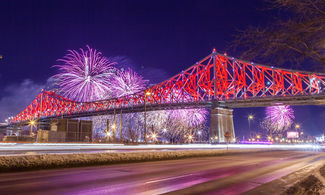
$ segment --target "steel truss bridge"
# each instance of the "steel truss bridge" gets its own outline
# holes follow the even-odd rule
[[[325,104],[325,74],[277,68],[253,63],[233,58],[226,55],[220,54],[214,50],[211,54],[201,60],[179,74],[165,81],[137,93],[113,99],[109,99],[91,102],[76,102],[63,97],[51,91],[43,91],[20,113],[11,120],[11,124],[21,124],[33,119],[66,118],[82,117],[87,116],[110,114],[121,111],[124,113],[137,112],[143,112],[146,106],[147,111],[154,110],[189,108],[207,107],[211,108],[220,106],[233,107],[248,107],[273,105],[279,103],[295,105]]]

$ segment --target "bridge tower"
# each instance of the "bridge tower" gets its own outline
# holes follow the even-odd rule
[[[210,124],[209,137],[209,141],[213,143],[222,143],[226,142],[225,135],[226,132],[230,134],[231,135],[230,142],[234,142],[235,134],[234,130],[233,117],[233,109],[224,107],[212,107],[210,111]]]

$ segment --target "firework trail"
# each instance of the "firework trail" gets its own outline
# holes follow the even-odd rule
[[[289,106],[285,105],[280,105],[282,106],[275,106],[267,107],[266,110],[266,120],[268,120],[271,122],[271,126],[273,131],[284,131],[291,127],[294,118],[294,113],[293,109]]]
[[[60,65],[56,65],[53,67],[58,67],[59,73],[53,76],[57,81],[59,88],[59,93],[68,98],[76,101],[83,102],[93,101],[102,99],[110,93],[110,81],[114,73],[114,66],[116,63],[112,62],[107,58],[103,56],[101,52],[98,51],[87,46],[87,49],[85,50],[81,48],[79,52],[75,50],[68,50],[68,53],[62,58],[57,61],[64,63]]]

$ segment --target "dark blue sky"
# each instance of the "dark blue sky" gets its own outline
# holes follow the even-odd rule
[[[242,29],[250,25],[264,26],[273,20],[277,11],[260,11],[266,6],[262,0],[251,0],[185,1],[132,1],[117,1],[81,0],[77,1],[41,0],[20,1],[16,0],[2,0],[0,7],[0,54],[4,55],[0,63],[1,68],[0,77],[0,120],[9,113],[14,114],[24,108],[38,91],[38,87],[43,86],[48,78],[54,74],[55,70],[52,66],[56,63],[56,59],[61,58],[65,53],[67,49],[77,49],[87,44],[101,51],[106,56],[124,56],[130,59],[143,74],[153,82],[159,82],[181,71],[207,55],[215,48],[220,52],[224,52],[238,29]],[[297,120],[312,134],[323,132],[324,118],[323,107],[317,106],[295,107]],[[248,113],[254,113],[257,119],[264,117],[264,108],[258,109],[235,109],[235,126],[239,136],[247,130],[247,117]],[[237,56],[239,55],[228,51],[228,55]],[[17,90],[25,90],[18,94]]]

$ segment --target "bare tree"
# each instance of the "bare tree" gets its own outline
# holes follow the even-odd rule
[[[316,68],[322,68],[325,63],[325,0],[274,0],[269,1],[271,9],[280,9],[290,16],[286,19],[276,19],[274,23],[270,24],[265,27],[249,27],[235,35],[235,40],[231,43],[231,48],[240,52],[243,59],[256,61],[262,63],[274,63],[279,65],[289,63],[295,67],[303,62],[309,62],[320,66]]]

